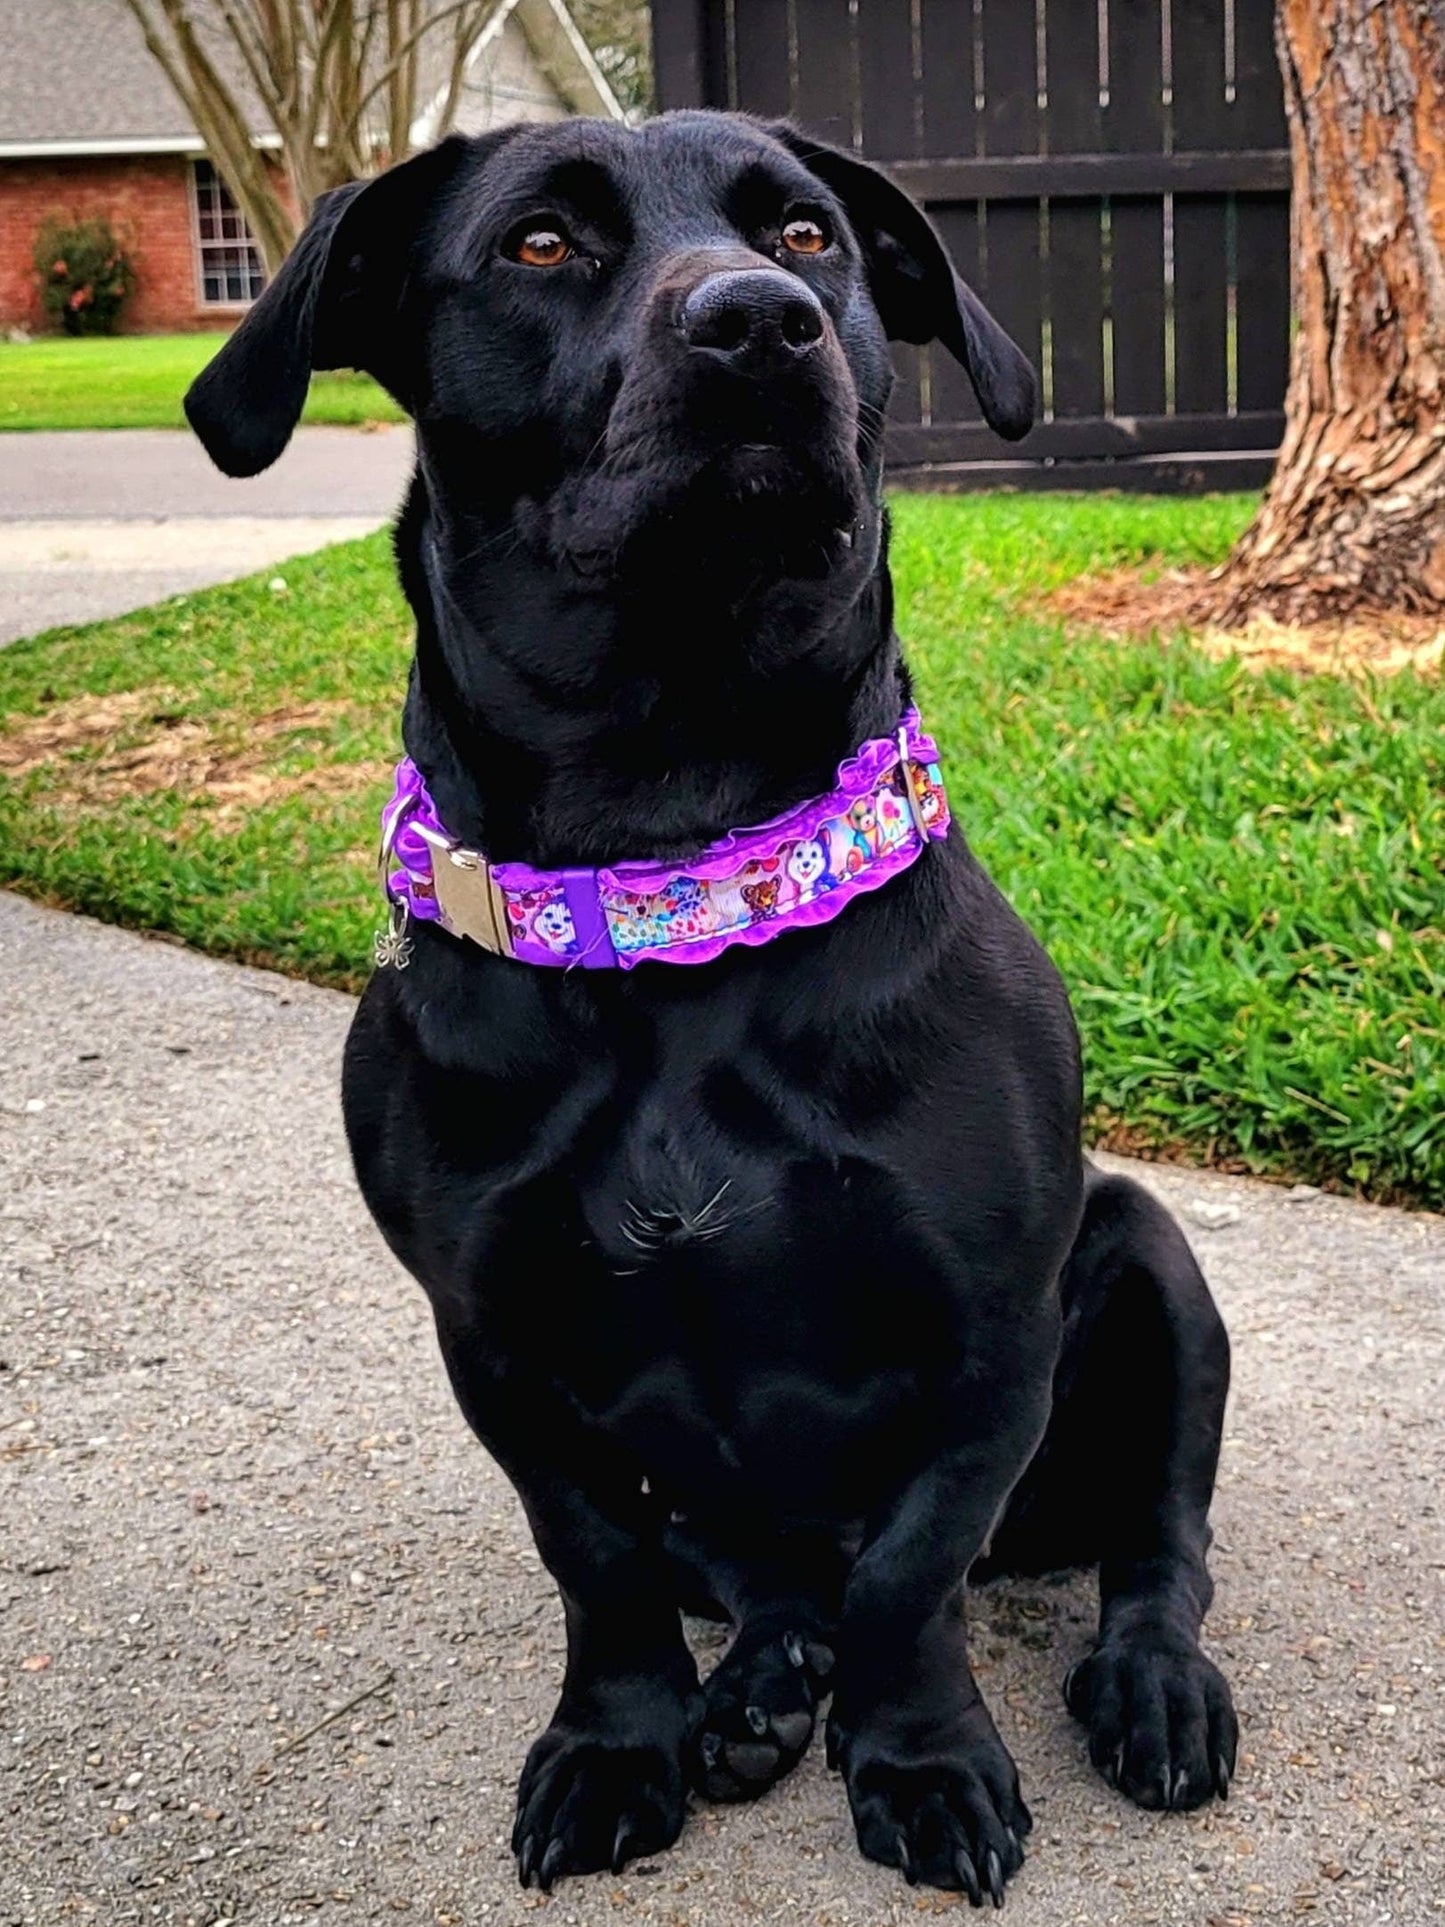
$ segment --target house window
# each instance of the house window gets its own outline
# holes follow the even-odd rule
[[[233,307],[249,304],[262,292],[266,279],[264,265],[244,217],[220,175],[208,160],[197,160],[193,166],[193,193],[195,234],[202,304]]]

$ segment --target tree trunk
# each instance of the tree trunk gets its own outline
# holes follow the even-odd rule
[[[1261,611],[1286,619],[1316,620],[1364,609],[1445,613],[1445,82],[1445,9],[1438,0],[1280,0],[1275,24],[1292,148],[1295,337],[1284,442],[1264,503],[1219,578],[1220,620],[1232,626]]]

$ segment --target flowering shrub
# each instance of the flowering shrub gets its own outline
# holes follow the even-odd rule
[[[59,321],[68,334],[113,334],[123,304],[135,286],[135,274],[132,262],[108,221],[103,218],[66,222],[51,217],[38,232],[32,259],[47,316]]]

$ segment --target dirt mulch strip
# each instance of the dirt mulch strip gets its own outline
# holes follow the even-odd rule
[[[1186,631],[1192,644],[1215,659],[1235,658],[1251,669],[1281,668],[1339,675],[1390,675],[1410,668],[1421,674],[1439,674],[1445,657],[1445,628],[1432,618],[1396,614],[1358,615],[1332,622],[1286,623],[1261,615],[1239,629],[1222,629],[1211,619],[1216,597],[1212,571],[1204,568],[1148,571],[1131,567],[1075,578],[1049,594],[1037,605],[1040,612],[1125,641]]]
[[[367,764],[333,764],[287,773],[272,767],[279,753],[299,747],[323,749],[350,706],[342,701],[318,701],[273,711],[219,731],[206,722],[182,715],[175,691],[156,687],[100,697],[85,695],[55,705],[37,716],[8,718],[0,728],[0,774],[20,779],[46,766],[56,766],[44,800],[53,807],[85,809],[164,792],[203,798],[216,807],[207,813],[211,824],[239,823],[249,809],[307,791],[351,789],[371,781],[377,772]]]

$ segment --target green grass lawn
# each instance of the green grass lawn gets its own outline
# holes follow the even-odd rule
[[[185,426],[180,402],[188,384],[227,338],[222,332],[163,336],[47,337],[24,343],[0,343],[0,429],[94,429]],[[404,419],[395,405],[370,378],[346,371],[314,376],[304,419],[313,423],[353,425],[369,421]]]
[[[1410,675],[1364,684],[1214,663],[1181,642],[1129,646],[1069,632],[1026,606],[1039,589],[1081,571],[1157,556],[1173,563],[1221,557],[1248,515],[1248,501],[985,496],[897,501],[898,621],[919,674],[924,714],[942,740],[953,810],[1000,883],[1049,945],[1071,988],[1084,1036],[1094,1129],[1121,1142],[1417,1202],[1445,1203],[1445,687]],[[377,813],[395,754],[408,643],[384,536],[285,564],[282,594],[259,578],[89,628],[55,632],[0,653],[0,880],[47,899],[343,987],[362,981],[379,910],[370,867]]]

